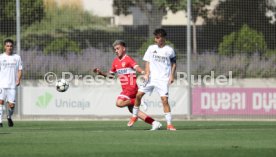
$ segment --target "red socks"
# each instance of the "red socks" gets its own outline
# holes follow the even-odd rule
[[[145,119],[145,122],[151,125],[152,125],[152,124],[154,120],[155,119],[150,118],[152,117],[147,116]]]

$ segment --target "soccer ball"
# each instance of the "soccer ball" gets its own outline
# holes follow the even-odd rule
[[[69,86],[69,83],[64,79],[59,79],[58,81],[57,79],[56,86],[56,90],[59,92],[66,92],[64,91],[68,90]]]

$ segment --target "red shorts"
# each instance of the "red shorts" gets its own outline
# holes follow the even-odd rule
[[[124,101],[126,100],[133,99],[135,98],[138,91],[138,89],[134,89],[132,90],[123,90],[117,98],[118,99],[120,99]]]

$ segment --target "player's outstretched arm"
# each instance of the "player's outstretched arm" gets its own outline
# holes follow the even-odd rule
[[[145,71],[138,65],[136,65],[134,69],[139,73],[143,75],[145,74]]]
[[[144,82],[147,82],[149,79],[149,75],[147,75],[145,71],[141,68],[140,68],[138,64],[135,68],[136,71],[143,75]]]
[[[105,77],[114,78],[114,74],[110,73],[110,74],[103,73],[99,68],[95,68],[94,70],[93,68],[93,72],[97,74],[98,75],[104,76]]]

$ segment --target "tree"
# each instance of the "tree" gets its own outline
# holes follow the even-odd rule
[[[161,23],[163,18],[167,13],[170,10],[175,13],[175,12],[184,8],[186,4],[184,3],[187,1],[181,0],[114,0],[113,3],[114,12],[117,16],[118,15],[122,14],[127,15],[131,13],[129,9],[132,7],[137,7],[145,14],[148,19],[149,27],[149,31],[148,35],[151,35],[154,30],[155,29],[161,27]]]
[[[8,35],[13,35],[16,31],[16,0],[1,0],[0,3],[0,33]],[[24,28],[24,26],[28,26],[37,21],[39,21],[43,18],[45,14],[44,11],[43,0],[21,0],[20,2],[21,24]]]
[[[193,29],[193,53],[196,54],[197,54],[197,40],[196,35],[197,37],[196,33],[197,34],[196,28],[196,24],[197,18],[201,16],[201,17],[205,18],[207,17],[208,9],[207,10],[206,5],[210,4],[211,0],[193,0],[192,2],[191,11],[192,17],[191,21],[192,19]]]
[[[161,27],[161,23],[163,18],[163,16],[165,16],[169,10],[173,12],[174,13],[180,10],[186,10],[186,8],[187,0],[115,0],[113,1],[114,13],[117,15],[123,14],[125,15],[130,14],[130,12],[129,8],[135,6],[139,8],[147,17],[149,22],[149,30],[148,35],[151,35],[154,30],[155,29]],[[198,16],[203,16],[205,17],[207,13],[207,9],[204,7],[209,4],[210,4],[211,0],[192,0],[192,6],[191,11],[192,15],[193,31],[193,46],[194,52],[195,54],[197,50],[196,45],[196,26],[195,24]]]
[[[212,33],[212,37],[216,36],[216,42],[219,42],[225,34],[229,34],[229,33],[237,31],[245,24],[246,24],[251,28],[263,33],[267,42],[269,48],[275,48],[276,42],[275,35],[276,37],[276,22],[271,23],[272,16],[267,16],[268,10],[275,13],[276,6],[272,4],[272,0],[220,0],[218,5],[214,10],[212,18],[208,19],[208,22],[207,22],[211,29],[213,28],[214,33]],[[218,33],[219,29],[223,32]]]
[[[263,54],[266,50],[267,46],[262,33],[255,31],[257,30],[252,29],[245,24],[242,27],[239,31],[235,32],[230,33],[232,34],[226,35],[223,39],[223,41],[219,44],[219,48],[218,50],[219,54],[228,55],[233,55],[239,53],[244,53],[248,55],[251,55],[255,53]]]

